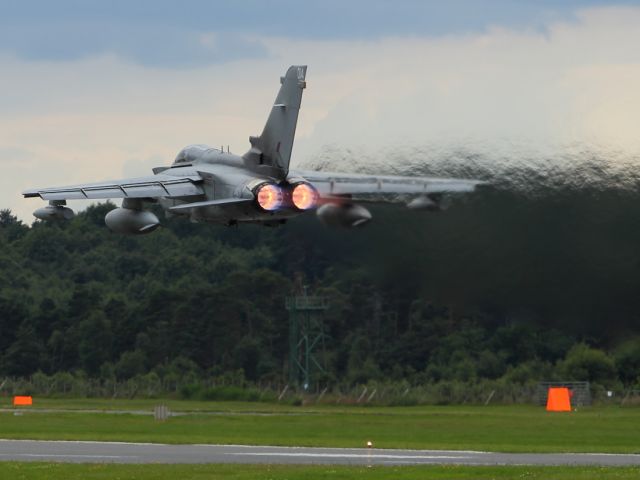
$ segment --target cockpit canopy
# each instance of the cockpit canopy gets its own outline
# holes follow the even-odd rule
[[[174,164],[192,163],[202,157],[206,151],[211,150],[211,146],[198,144],[196,145],[190,145],[184,148],[179,152],[174,161]]]

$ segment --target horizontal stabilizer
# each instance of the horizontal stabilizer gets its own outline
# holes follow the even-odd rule
[[[241,204],[251,202],[254,200],[250,199],[228,198],[230,199],[222,199],[203,201],[191,203],[184,204],[176,206],[170,208],[171,211],[176,211],[189,210],[199,208],[236,204]]]

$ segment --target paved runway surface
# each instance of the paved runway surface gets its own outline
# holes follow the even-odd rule
[[[331,464],[354,465],[396,465],[439,464],[480,465],[590,465],[611,466],[640,465],[640,455],[582,454],[513,454],[465,451],[400,450],[287,447],[208,445],[175,445],[103,442],[2,440],[0,440],[0,460],[111,463],[242,463],[265,464]]]

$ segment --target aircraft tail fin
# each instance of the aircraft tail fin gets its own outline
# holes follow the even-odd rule
[[[262,133],[259,137],[250,137],[251,148],[244,158],[251,158],[258,165],[264,165],[274,167],[282,173],[284,177],[288,173],[298,116],[301,103],[302,92],[306,85],[305,81],[307,66],[291,66],[281,80],[281,86]]]

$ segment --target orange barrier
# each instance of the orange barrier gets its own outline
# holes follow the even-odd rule
[[[569,389],[565,387],[550,387],[548,390],[548,396],[546,410],[556,412],[562,412],[571,411],[570,394]]]
[[[13,401],[13,405],[16,406],[31,406],[33,402],[32,397],[30,396],[14,396]]]

